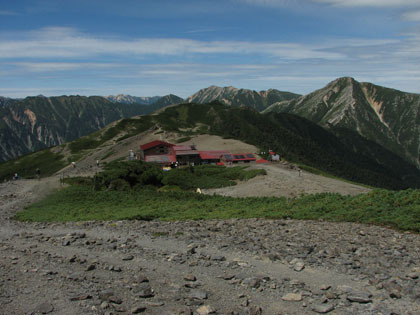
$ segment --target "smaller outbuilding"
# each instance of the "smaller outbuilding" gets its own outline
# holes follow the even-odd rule
[[[200,156],[202,165],[203,164],[216,164],[221,161],[222,156],[228,155],[230,154],[228,151],[224,150],[219,151],[215,151],[211,150],[213,151],[199,151]]]
[[[239,154],[233,154],[233,158],[232,162],[235,163],[248,163],[255,162],[256,160],[256,158],[254,154],[250,153],[241,153]]]

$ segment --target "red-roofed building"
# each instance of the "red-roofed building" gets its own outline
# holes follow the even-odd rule
[[[166,165],[177,162],[181,165],[194,164],[216,164],[221,162],[230,164],[233,163],[246,163],[255,162],[256,158],[254,154],[250,153],[231,154],[228,150],[210,150],[200,151],[196,150],[194,145],[189,146],[183,145],[175,145],[162,141],[156,140],[151,142],[141,145],[141,158],[147,162],[153,162]]]
[[[171,149],[173,149],[174,153],[179,164],[183,165],[192,164],[199,164],[201,161],[199,151],[195,150],[195,146],[175,146]]]
[[[255,162],[256,160],[256,158],[254,154],[252,153],[244,153],[232,154],[228,153],[230,154],[224,154],[221,156],[221,160],[222,162],[231,163],[246,163]]]
[[[165,165],[170,165],[171,163],[176,161],[176,157],[172,148],[174,145],[170,143],[158,140],[157,140],[141,145],[141,159],[147,162],[153,162]]]
[[[157,140],[141,145],[141,150],[143,151],[147,151],[149,150],[158,148],[160,150],[166,147],[174,147],[174,145],[170,143],[158,140]]]
[[[223,155],[227,155],[231,154],[227,151],[225,150],[221,150],[219,151],[199,151],[200,156],[201,160],[201,163],[206,164],[214,164],[220,162]]]
[[[255,162],[256,160],[256,158],[254,154],[252,153],[241,153],[237,154],[233,154],[233,163],[237,163],[241,162],[242,163],[246,163]]]
[[[174,145],[167,142],[156,140],[151,142],[141,145],[141,157],[144,159],[145,156],[150,155],[156,155],[171,154],[173,153],[172,148]]]

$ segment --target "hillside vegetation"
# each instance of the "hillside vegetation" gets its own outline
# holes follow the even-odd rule
[[[377,161],[360,153],[363,149],[357,142],[346,145],[330,132],[307,120],[294,115],[282,113],[271,113],[264,115],[247,108],[229,108],[221,104],[213,103],[211,104],[185,104],[167,109],[154,119],[166,130],[182,132],[186,135],[193,133],[209,133],[228,138],[234,138],[259,147],[263,153],[271,149],[279,153],[281,157],[293,162],[303,164],[349,180],[378,187],[397,189],[420,186],[420,172],[412,165],[389,152],[388,158],[392,161],[397,160],[394,166],[400,163],[400,167],[392,168],[387,160],[381,164]],[[193,131],[196,124],[200,124],[200,128],[193,132],[183,131],[189,128]],[[404,168],[409,171],[400,171]]]
[[[175,133],[181,138],[187,139],[192,136],[200,134],[210,134],[235,139],[254,145],[267,154],[269,149],[276,151],[282,158],[308,169],[315,169],[331,175],[367,185],[391,189],[400,189],[420,187],[420,171],[412,165],[392,153],[375,144],[370,143],[357,135],[344,133],[343,140],[310,121],[291,114],[281,113],[261,114],[254,110],[247,108],[231,108],[219,103],[209,104],[182,104],[165,109],[158,114],[134,118],[124,119],[88,136],[80,138],[65,145],[64,149],[72,155],[65,162],[81,159],[105,145],[109,146],[152,129]],[[0,165],[0,175],[6,177],[16,171],[20,172],[19,165],[14,160]],[[369,150],[381,153],[381,158],[376,159],[364,153]]]
[[[75,178],[70,180],[71,186],[55,193],[44,200],[33,204],[17,215],[18,220],[31,221],[65,221],[137,219],[148,220],[171,220],[249,218],[284,218],[355,222],[384,225],[399,229],[420,232],[420,190],[408,190],[396,192],[380,190],[352,197],[328,193],[313,195],[306,195],[292,199],[268,197],[237,198],[202,195],[188,191],[190,185],[178,186],[179,190],[160,188],[165,184],[172,185],[191,181],[203,188],[217,187],[235,184],[232,180],[249,178],[258,175],[257,171],[250,173],[242,168],[228,168],[217,166],[203,166],[164,173],[158,168],[150,164],[134,161],[132,162],[118,162],[108,165],[105,171],[92,178]]]

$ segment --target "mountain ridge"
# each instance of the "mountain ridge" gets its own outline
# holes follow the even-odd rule
[[[106,99],[114,103],[135,104],[150,105],[154,103],[159,100],[162,96],[144,97],[134,96],[126,94],[116,94],[118,95],[114,95],[104,96]]]
[[[2,118],[0,122],[0,147],[1,151],[0,162],[51,146],[60,145],[65,142],[73,140],[93,132],[116,120],[149,113],[168,105],[164,102],[170,102],[175,98],[171,96],[160,98],[161,102],[155,105],[147,105],[114,103],[101,96],[59,96],[55,97],[33,96],[21,100],[11,99],[7,100],[7,104],[0,106],[0,113]]]
[[[200,90],[186,99],[187,103],[202,103],[200,104],[210,103],[214,101],[218,101],[230,106],[238,107],[241,106],[247,106],[260,111],[266,108],[272,104],[279,101],[292,99],[299,96],[298,94],[271,89],[264,91],[260,91],[258,92],[254,90],[236,88],[231,86],[225,87],[220,87],[213,85],[211,86]]]
[[[420,163],[420,94],[408,93],[397,90],[379,86],[366,82],[360,83],[351,77],[337,78],[322,88],[311,93],[289,101],[277,102],[268,107],[264,112],[281,112],[292,113],[308,119],[326,128],[333,130],[333,127],[347,128],[370,140],[375,142],[399,155],[419,167]]]
[[[304,169],[319,171],[355,182],[383,188],[394,189],[420,188],[420,171],[413,165],[405,161],[393,153],[365,140],[355,133],[346,134],[340,139],[331,132],[308,120],[293,114],[283,113],[274,113],[262,114],[248,107],[232,107],[214,102],[209,104],[185,103],[168,107],[152,114],[123,119],[108,125],[104,128],[91,134],[66,143],[61,146],[40,151],[0,165],[0,176],[7,178],[11,176],[10,172],[17,171],[23,174],[33,175],[33,170],[39,167],[46,173],[45,164],[49,167],[53,162],[57,165],[56,169],[49,170],[50,174],[57,171],[71,161],[90,159],[89,166],[97,159],[109,161],[126,157],[128,148],[139,150],[141,144],[157,139],[166,140],[169,135],[174,143],[181,143],[196,136],[204,134],[218,136],[225,139],[234,139],[256,147],[262,152],[275,151],[285,160],[298,165]],[[378,151],[382,158],[378,160],[371,155],[362,154],[366,147]],[[145,142],[139,143],[143,138]]]

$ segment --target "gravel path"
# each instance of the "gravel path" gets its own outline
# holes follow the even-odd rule
[[[41,197],[54,188],[61,187],[57,176],[39,181],[25,180],[0,184],[0,314],[252,314],[420,314],[420,235],[398,232],[385,228],[355,224],[305,221],[252,219],[248,220],[169,222],[124,221],[110,222],[56,223],[23,223],[8,219],[25,205]]]
[[[267,175],[263,176],[258,176],[246,182],[241,183],[238,185],[225,188],[203,190],[207,194],[218,194],[226,196],[238,197],[255,196],[297,197],[303,194],[312,194],[326,192],[333,192],[345,195],[355,195],[370,191],[370,189],[354,184],[317,175],[301,170],[291,164],[273,163],[266,164],[253,164],[248,169],[266,169]]]

